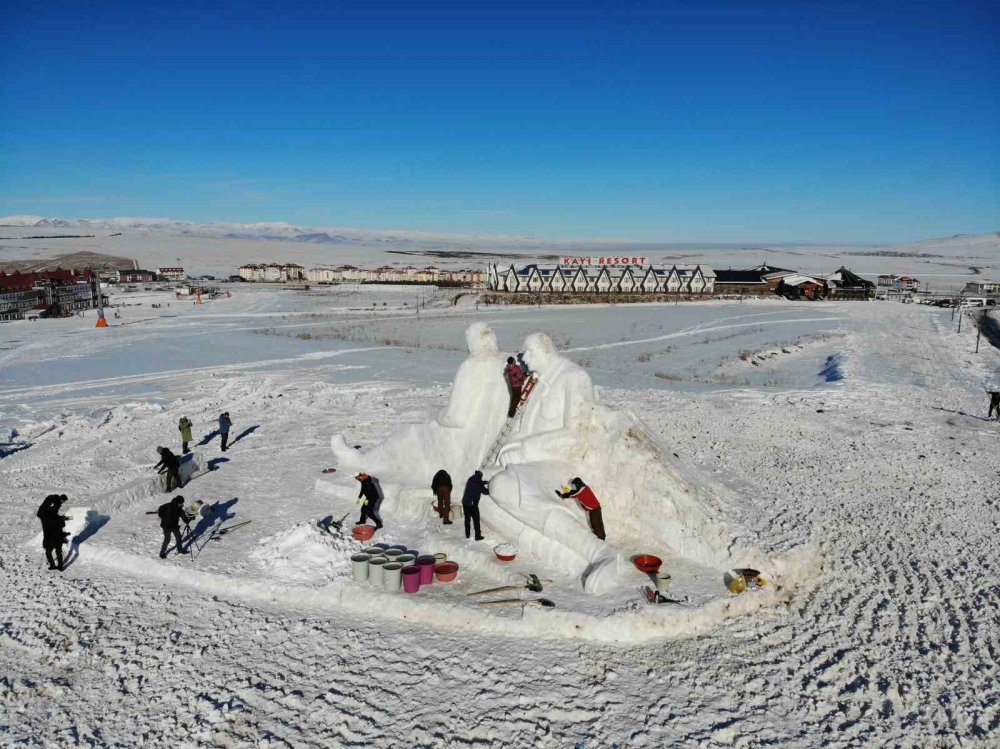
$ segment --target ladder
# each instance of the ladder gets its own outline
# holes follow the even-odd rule
[[[516,408],[514,416],[507,418],[498,435],[487,452],[480,466],[480,470],[488,466],[495,465],[497,459],[515,425],[520,423],[523,416],[523,408],[535,386],[537,375],[531,374],[526,381],[521,396]]]

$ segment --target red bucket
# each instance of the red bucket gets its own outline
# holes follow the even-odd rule
[[[372,538],[376,530],[374,526],[362,525],[356,525],[353,529],[353,537],[359,541],[367,541]]]
[[[434,569],[436,577],[438,582],[445,583],[451,582],[455,580],[457,576],[459,568],[458,563],[447,561],[436,565]]]

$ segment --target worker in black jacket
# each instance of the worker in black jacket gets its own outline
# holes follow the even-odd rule
[[[374,478],[364,472],[360,472],[354,476],[360,483],[360,490],[358,498],[363,500],[361,515],[358,525],[364,524],[369,517],[376,522],[376,530],[382,528],[383,524],[379,512],[379,508],[383,498],[378,479]]]
[[[440,469],[434,476],[432,480],[431,488],[437,498],[439,514],[443,520],[443,525],[452,524],[450,517],[451,492],[453,487],[451,477],[444,469]]]
[[[185,497],[178,495],[169,502],[162,505],[157,509],[157,514],[160,519],[160,525],[163,532],[163,540],[159,556],[162,560],[166,558],[171,535],[175,540],[177,552],[181,554],[187,554],[188,550],[184,549],[180,533],[180,522],[185,519],[183,506]]]
[[[160,473],[165,473],[166,475],[164,491],[168,493],[177,488],[181,488],[181,482],[179,474],[180,463],[180,459],[167,448],[162,446],[156,448],[160,456],[160,460],[153,468]]]
[[[68,501],[68,496],[52,494],[47,496],[36,513],[42,524],[43,532],[43,545],[49,565],[49,569],[63,570],[62,546],[66,542],[68,537],[65,531],[65,523],[70,518],[60,513],[61,506]]]
[[[477,470],[467,481],[463,493],[462,502],[466,539],[470,538],[470,523],[474,525],[475,535],[475,540],[479,541],[484,539],[481,532],[479,506],[479,502],[482,495],[489,494],[488,482],[484,481],[482,471]]]

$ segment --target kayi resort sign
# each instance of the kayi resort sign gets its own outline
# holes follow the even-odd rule
[[[641,266],[647,264],[647,258],[644,256],[568,256],[560,258],[560,267],[578,267],[625,266],[629,265],[636,266]]]

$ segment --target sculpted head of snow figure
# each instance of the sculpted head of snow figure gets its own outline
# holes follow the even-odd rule
[[[470,325],[465,332],[466,341],[468,349],[471,355],[495,353],[499,351],[497,340],[495,334],[489,326],[481,322],[477,322]]]
[[[525,346],[524,359],[530,369],[541,374],[548,370],[558,357],[551,339],[544,333],[529,334],[525,340]]]

